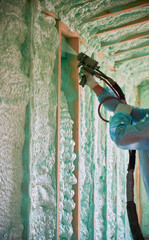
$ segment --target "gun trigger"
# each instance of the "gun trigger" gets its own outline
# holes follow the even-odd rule
[[[85,75],[83,75],[81,79],[81,82],[78,84],[81,85],[83,88],[86,84],[87,80]]]
[[[77,66],[78,69],[82,64],[79,62]]]

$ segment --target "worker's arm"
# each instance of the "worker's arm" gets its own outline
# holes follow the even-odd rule
[[[112,118],[110,122],[110,133],[111,139],[115,142],[117,146],[123,149],[138,150],[149,150],[149,117],[148,115],[140,121],[135,125],[131,125],[132,118],[129,114],[121,112],[117,112]]]
[[[139,121],[145,117],[147,113],[148,115],[149,113],[149,109],[140,108],[138,107],[132,106],[132,110],[131,114],[132,118],[132,122],[135,123]],[[98,95],[97,95],[99,102],[100,102],[107,98],[108,97],[116,97],[116,96],[112,90],[108,87],[104,87],[102,92]],[[106,103],[103,103],[104,107],[109,111],[115,112],[115,110],[119,103],[119,101],[115,99],[111,99],[104,102]]]
[[[107,98],[110,97],[116,97],[115,93],[108,87],[104,87],[102,92],[98,95],[96,94],[98,98],[98,101],[101,102]],[[106,100],[103,104],[104,107],[109,111],[114,112],[116,108],[119,103],[119,101],[115,99],[108,99],[110,100]],[[94,88],[93,89],[94,91]]]
[[[93,75],[86,71],[87,70],[81,69],[83,70],[79,71],[86,75],[87,82],[86,85],[92,89],[94,91],[98,98],[99,102],[100,102],[107,98],[108,97],[116,97],[115,93],[108,87],[104,87],[104,88],[98,84],[98,83],[95,79]],[[135,123],[139,121],[144,118],[147,113],[149,114],[149,109],[138,108],[136,107],[132,107],[132,111],[131,114],[132,118],[132,122]],[[103,103],[103,106],[109,111],[115,112],[115,110],[119,103],[119,101],[115,99],[109,99]]]

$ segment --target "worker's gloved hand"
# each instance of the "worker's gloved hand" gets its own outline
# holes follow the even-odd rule
[[[81,69],[80,73],[86,76],[86,81],[87,79],[86,85],[90,87],[91,89],[98,85],[98,84],[95,80],[94,76],[90,73],[85,70],[86,69],[81,68]]]
[[[116,113],[122,112],[130,115],[132,111],[132,106],[128,105],[122,101],[118,104],[118,105],[115,110],[115,114]]]

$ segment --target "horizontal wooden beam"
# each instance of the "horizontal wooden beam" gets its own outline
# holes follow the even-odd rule
[[[132,23],[133,22],[123,25],[125,26],[119,27],[117,27],[109,29],[103,32],[98,32],[98,33],[93,35],[92,37],[91,35],[92,38],[97,36],[105,34],[116,31],[122,30],[128,28],[132,28],[132,27],[141,25],[149,22],[149,16],[146,17],[138,20],[137,20]]]
[[[148,55],[136,57],[135,58],[127,59],[120,60],[115,62],[115,65],[117,65],[121,63],[126,62],[134,61],[139,59],[146,58],[148,57],[149,59],[149,53]]]
[[[54,12],[52,11],[45,10],[42,12],[49,16],[53,17],[54,19],[58,19],[58,18]]]
[[[67,27],[64,23],[61,22],[61,33],[65,36],[71,38],[71,37],[76,38],[74,37],[78,38],[79,36],[80,35],[76,32],[71,32],[69,28],[68,29],[68,25]]]
[[[149,48],[149,45],[147,45],[145,46],[132,48],[128,50],[120,50],[114,53],[115,54],[110,54],[110,56],[117,56],[122,54],[129,53],[143,49],[142,50],[145,48]]]
[[[115,71],[115,70],[114,66],[107,64],[108,69],[111,71]],[[105,57],[102,53],[98,52],[97,55],[99,58],[104,59]]]
[[[118,45],[129,42],[137,40],[143,38],[148,38],[149,36],[149,34],[145,33],[141,33],[143,34],[136,34],[131,37],[128,38],[122,41],[117,42],[112,44],[102,45],[101,43],[102,48],[105,48]]]
[[[141,73],[145,72],[149,72],[149,70],[143,70],[145,71],[141,71]]]
[[[114,71],[115,71],[115,67],[108,64],[109,65],[107,65],[109,70]]]
[[[104,12],[100,15],[90,19],[87,21],[92,21],[99,20],[99,19],[108,17],[118,15],[125,13],[127,13],[131,11],[134,11],[141,8],[145,7],[149,5],[149,1],[148,3],[142,4],[135,7],[129,7],[129,5],[127,6],[125,10],[123,10],[114,12],[113,13],[114,9],[111,9],[111,13],[109,9],[108,11],[110,13],[105,12],[107,11]]]
[[[66,37],[70,37],[68,38],[73,37],[77,37],[78,39],[79,35],[77,32],[71,32],[68,26],[67,27],[64,23],[60,22],[61,26],[61,33]],[[52,11],[44,10],[43,12],[47,15],[53,17],[54,19],[58,19],[58,18],[54,12]]]
[[[98,52],[97,55],[99,58],[104,59],[104,55],[100,52]]]

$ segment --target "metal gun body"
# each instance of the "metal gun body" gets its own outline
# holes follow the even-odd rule
[[[81,67],[93,75],[94,75],[101,80],[102,80],[107,83],[106,84],[110,85],[109,84],[117,91],[119,95],[122,100],[125,100],[125,96],[123,92],[119,86],[114,80],[107,76],[102,72],[99,70],[100,66],[98,66],[98,62],[85,54],[81,52],[77,57],[77,58],[79,62],[78,67]],[[87,80],[85,74],[82,74],[80,83],[79,83],[83,88],[86,84]]]

